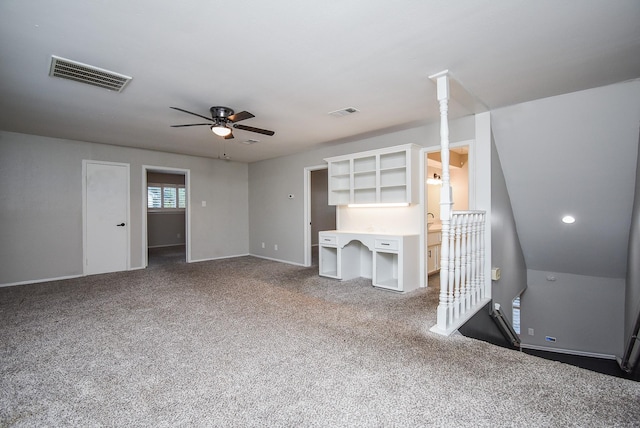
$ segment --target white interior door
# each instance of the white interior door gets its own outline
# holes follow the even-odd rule
[[[129,260],[129,164],[115,164],[86,162],[85,179],[85,274],[94,274],[128,270]]]

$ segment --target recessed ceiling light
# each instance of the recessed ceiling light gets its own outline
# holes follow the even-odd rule
[[[562,222],[566,224],[571,224],[575,222],[576,220],[573,216],[567,215],[562,218]]]

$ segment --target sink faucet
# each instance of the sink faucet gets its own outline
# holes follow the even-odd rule
[[[430,216],[435,219],[435,217],[433,213],[429,212],[428,211],[427,216]]]

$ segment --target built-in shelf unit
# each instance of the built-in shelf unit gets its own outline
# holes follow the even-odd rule
[[[418,197],[419,146],[412,143],[398,146],[346,155],[327,158],[329,178],[329,205],[404,203],[418,203]]]

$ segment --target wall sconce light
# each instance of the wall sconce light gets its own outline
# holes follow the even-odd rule
[[[429,178],[426,180],[427,184],[432,185],[441,185],[442,183],[441,176],[436,173],[434,173],[433,176],[433,178]]]

